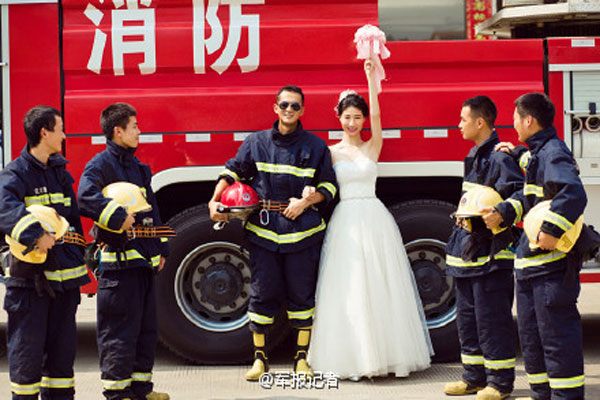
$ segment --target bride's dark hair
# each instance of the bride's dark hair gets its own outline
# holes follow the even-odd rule
[[[362,113],[365,118],[369,116],[369,108],[364,98],[353,91],[346,91],[341,94],[338,104],[334,109],[339,117],[347,108],[351,107],[355,107],[359,109]]]

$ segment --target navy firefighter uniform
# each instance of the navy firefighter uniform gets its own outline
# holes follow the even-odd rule
[[[165,238],[135,237],[120,248],[105,246],[100,253],[101,274],[98,283],[97,316],[97,338],[100,358],[101,376],[105,397],[109,399],[142,398],[153,390],[152,374],[157,336],[155,277],[161,256],[168,257],[168,244]],[[111,183],[125,181],[139,186],[152,207],[151,211],[136,213],[134,226],[160,226],[161,222],[155,197],[150,185],[152,176],[149,166],[141,163],[134,155],[135,148],[126,149],[108,140],[106,150],[93,157],[87,164],[81,177],[78,194],[82,215],[91,218],[99,228],[110,233],[118,231],[127,217],[127,211],[116,202],[103,196],[102,189]]]
[[[581,320],[576,304],[580,289],[579,282],[579,272],[581,261],[574,252],[565,253],[558,250],[547,251],[542,249],[530,250],[528,237],[523,233],[518,245],[515,266],[517,282],[517,306],[519,334],[525,366],[531,388],[538,399],[584,399],[584,381]],[[558,238],[583,214],[587,199],[574,159],[563,141],[557,137],[555,127],[542,129],[525,141],[530,150],[521,157],[526,170],[525,187],[497,207],[504,221],[517,222],[536,204],[545,200],[551,200],[550,211],[542,224],[541,231]]]
[[[249,246],[252,277],[251,282],[251,294],[248,313],[251,331],[262,333],[272,324],[281,304],[287,302],[287,313],[292,326],[299,328],[312,326],[315,302],[314,298],[320,251],[326,225],[316,208],[308,208],[294,220],[288,219],[279,212],[265,209],[251,215],[245,225]],[[247,180],[261,199],[267,201],[286,202],[292,197],[301,198],[303,189],[306,185],[314,186],[325,198],[325,202],[331,201],[338,190],[329,150],[323,140],[303,129],[300,121],[294,132],[283,135],[278,131],[277,120],[272,129],[252,133],[241,145],[236,156],[228,161],[225,169],[220,176],[230,183],[241,180]]]
[[[74,377],[73,366],[76,349],[76,332],[75,315],[80,299],[79,287],[89,282],[81,245],[58,241],[49,252],[43,264],[33,264],[20,260],[9,253],[4,307],[8,314],[7,335],[7,350],[13,399],[37,399],[41,391],[42,398],[63,399],[72,399],[74,395]],[[31,155],[27,146],[18,158],[8,164],[0,174],[0,230],[22,245],[32,248],[45,231],[41,224],[25,207],[33,205],[42,205],[54,208],[58,214],[68,220],[70,232],[82,233],[79,211],[72,185],[75,181],[66,169],[67,161],[59,154],[51,154],[46,165]]]
[[[462,380],[473,387],[491,386],[504,393],[512,392],[515,376],[515,333],[511,310],[514,296],[513,264],[515,256],[509,247],[512,241],[511,230],[506,230],[496,235],[486,228],[481,217],[475,217],[471,219],[471,231],[455,226],[447,244],[446,273],[455,278],[457,302],[457,320],[461,350],[461,358],[464,370]],[[503,198],[507,198],[523,187],[523,175],[515,161],[506,153],[494,151],[494,147],[499,141],[495,130],[489,138],[479,145],[472,148],[465,159],[462,194],[481,185],[494,189]]]

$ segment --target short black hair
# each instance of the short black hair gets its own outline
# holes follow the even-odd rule
[[[550,128],[553,124],[555,115],[555,107],[553,103],[547,95],[539,92],[532,92],[523,95],[516,99],[514,103],[518,114],[523,118],[530,115],[535,118],[542,129]]]
[[[276,101],[278,104],[280,94],[285,91],[298,93],[301,97],[302,105],[304,105],[304,95],[302,89],[296,86],[292,85],[286,85],[279,90],[276,96]]]
[[[129,124],[130,117],[138,115],[134,107],[126,103],[113,103],[101,111],[100,122],[101,128],[107,140],[113,140],[114,129],[116,126],[126,129],[128,122]]]
[[[335,108],[338,116],[341,116],[346,109],[350,107],[354,107],[360,110],[365,118],[369,116],[369,108],[364,98],[356,93],[349,93],[340,100],[338,104]]]
[[[497,110],[496,106],[492,100],[488,97],[483,95],[480,95],[469,98],[461,105],[464,107],[469,107],[471,116],[474,119],[481,117],[486,123],[490,128],[494,128],[495,121],[497,117]]]
[[[32,148],[36,147],[41,141],[41,129],[44,128],[50,131],[54,130],[56,123],[56,116],[62,117],[61,113],[56,108],[42,105],[34,107],[27,112],[23,121],[24,129],[29,147]]]

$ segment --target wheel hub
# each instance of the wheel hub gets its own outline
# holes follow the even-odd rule
[[[201,301],[205,301],[213,305],[217,309],[233,304],[240,295],[243,285],[242,277],[239,270],[229,263],[222,262],[218,262],[205,270],[198,283]]]
[[[442,271],[439,266],[430,260],[416,260],[412,265],[419,293],[424,305],[438,303],[446,291],[448,290],[448,286]]]

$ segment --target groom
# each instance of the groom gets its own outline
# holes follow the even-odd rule
[[[265,333],[273,323],[281,304],[287,304],[287,312],[291,325],[298,329],[297,349],[294,368],[296,373],[311,373],[306,360],[315,303],[315,291],[321,244],[324,236],[325,224],[318,212],[311,206],[322,201],[330,202],[338,191],[329,150],[324,140],[304,130],[299,120],[304,112],[304,96],[302,90],[295,86],[285,86],[277,93],[274,111],[278,118],[271,129],[260,131],[249,136],[240,147],[236,156],[227,162],[225,170],[221,173],[212,198],[209,203],[210,215],[214,221],[227,221],[227,214],[218,213],[220,195],[233,182],[246,180],[258,194],[261,200],[261,211],[251,215],[245,225],[252,274],[251,291],[248,314],[255,349],[253,366],[245,375],[246,380],[255,381],[268,369],[268,360],[265,350]],[[301,197],[305,186],[315,186],[317,191],[308,197]]]

